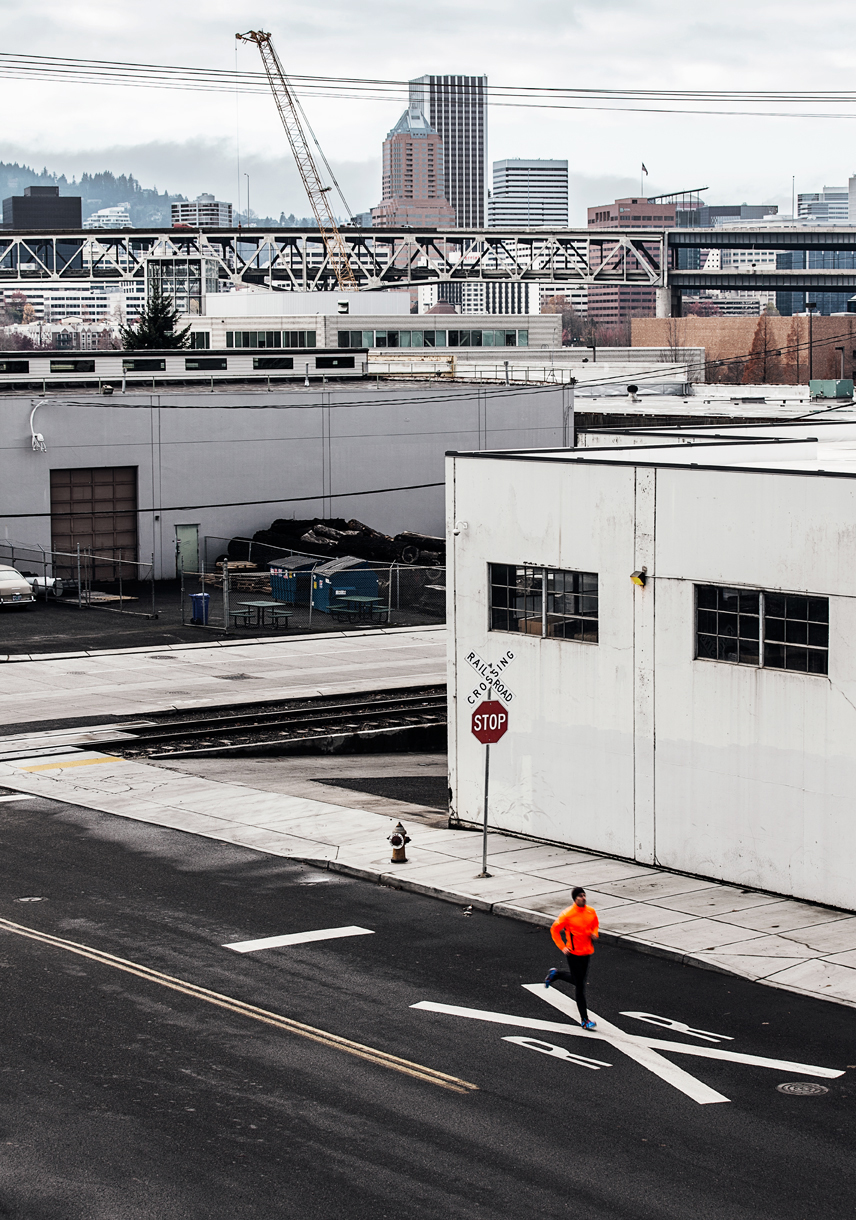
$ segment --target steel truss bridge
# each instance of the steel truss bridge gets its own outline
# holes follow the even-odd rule
[[[466,281],[549,282],[582,286],[601,284],[662,285],[666,242],[664,233],[589,232],[585,230],[392,230],[342,228],[342,233],[359,289],[372,291],[430,283]],[[302,229],[243,229],[82,231],[43,234],[0,230],[0,280],[29,280],[52,283],[144,278],[150,260],[206,260],[205,278],[215,278],[222,289],[247,283],[295,291],[340,290],[332,266],[318,230]]]
[[[359,289],[369,291],[458,282],[507,283],[546,282],[572,287],[629,285],[670,290],[659,299],[658,311],[679,313],[682,292],[709,289],[856,292],[856,268],[836,267],[835,253],[856,253],[856,225],[837,228],[829,226],[650,230],[536,229],[427,230],[342,228],[342,232]],[[318,230],[309,229],[83,230],[45,233],[0,230],[0,282],[46,286],[146,279],[151,263],[173,264],[203,282],[208,292],[249,284],[288,291],[339,290],[335,275]],[[730,249],[821,251],[832,255],[826,268],[731,271],[678,270],[676,252],[682,249]]]

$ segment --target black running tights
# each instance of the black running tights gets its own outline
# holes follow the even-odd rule
[[[571,983],[575,988],[575,997],[580,1016],[581,1023],[585,1023],[588,1019],[588,1013],[585,993],[586,981],[591,955],[584,955],[566,954],[567,970],[558,970],[554,981],[562,980]]]

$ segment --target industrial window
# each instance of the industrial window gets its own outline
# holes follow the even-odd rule
[[[696,586],[696,657],[754,666],[820,674],[828,673],[829,598],[714,586]]]
[[[274,356],[268,357],[253,357],[253,370],[291,370],[294,366],[294,361],[293,357]]]
[[[211,345],[210,341],[211,336],[209,331],[197,331],[191,333],[189,337],[189,345],[191,349],[201,350],[202,349],[209,349]]]
[[[569,639],[591,643],[598,643],[598,578],[596,573],[551,569],[525,565],[491,564],[490,569],[490,630],[520,632],[546,637]]]
[[[165,371],[166,367],[166,363],[165,358],[127,358],[123,360],[123,372],[148,372]]]
[[[50,372],[95,373],[95,360],[79,359],[75,360],[50,360]]]
[[[316,331],[277,332],[257,331],[226,331],[226,348],[269,348],[312,348],[316,346]]]

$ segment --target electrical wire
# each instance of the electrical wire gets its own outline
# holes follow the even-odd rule
[[[742,103],[753,106],[772,105],[856,105],[856,90],[785,91],[626,89],[579,88],[485,84],[485,97],[490,105],[544,109],[599,110],[627,112],[824,119],[852,119],[856,113],[717,109],[699,108],[704,104],[720,106]],[[269,91],[263,73],[231,70],[5,53],[0,53],[0,77],[11,79],[53,80],[68,84],[111,85],[210,92],[237,91],[262,95]],[[409,82],[402,80],[289,74],[297,94],[341,100],[406,101],[409,95]]]

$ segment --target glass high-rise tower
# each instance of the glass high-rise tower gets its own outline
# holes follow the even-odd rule
[[[427,75],[410,81],[410,101],[416,102],[443,142],[445,193],[455,212],[457,226],[463,228],[483,228],[485,223],[487,133],[487,76]]]

